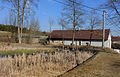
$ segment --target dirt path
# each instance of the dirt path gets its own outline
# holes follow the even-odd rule
[[[72,70],[68,72],[61,76],[64,77],[120,77],[120,54],[115,53],[111,53],[101,52],[102,53],[98,54],[96,58],[90,62],[85,64],[85,65],[81,67],[82,66],[79,66],[73,70]]]

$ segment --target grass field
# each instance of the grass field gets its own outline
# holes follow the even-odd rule
[[[62,75],[62,77],[120,77],[120,54],[116,53],[115,53],[111,50],[107,49],[106,48],[104,52],[100,52],[97,56],[96,58],[91,61],[82,66],[78,66],[74,69]]]
[[[7,55],[16,55],[14,54],[19,55],[20,55],[24,53],[27,54],[37,53],[44,52],[52,52],[57,51],[57,48],[55,48],[44,46],[40,44],[23,44],[25,43],[22,44],[12,43],[9,45],[6,44],[8,43],[0,43],[0,55],[4,55],[2,56]]]
[[[11,55],[12,56],[16,54],[17,55],[22,55],[23,53],[26,54],[30,54],[44,52],[54,52],[58,50],[54,49],[17,49],[15,50],[10,50],[4,51],[0,51],[0,55],[4,56],[5,55]]]

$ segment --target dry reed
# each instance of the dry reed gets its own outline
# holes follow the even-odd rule
[[[55,77],[60,74],[61,74],[70,69],[74,67],[78,64],[80,64],[87,59],[93,55],[93,53],[83,52],[75,51],[77,52],[71,52],[66,50],[63,52],[52,52],[46,53],[44,52],[38,53],[31,55],[24,55],[26,54],[20,55],[15,55],[14,58],[11,56],[6,57],[2,58],[0,58],[0,77]]]

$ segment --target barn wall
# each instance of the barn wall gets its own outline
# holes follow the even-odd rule
[[[74,42],[75,45],[89,45],[90,43],[90,41],[80,41],[82,40],[78,41],[80,40]],[[103,47],[102,46],[102,41],[91,41],[91,46]],[[104,46],[110,48],[111,48],[111,34],[109,34],[108,40],[105,41]],[[62,40],[54,40],[50,42],[53,44],[62,44]],[[72,40],[64,40],[64,45],[71,45],[72,44]]]
[[[109,40],[105,41],[105,47],[107,47],[111,48],[111,42],[112,44],[111,39],[111,34],[109,34],[108,39]]]
[[[62,44],[63,41],[61,40],[50,40],[50,43],[56,45]]]
[[[72,40],[65,40],[64,43],[64,45],[71,45],[72,44]],[[79,45],[79,41],[74,41],[74,45]]]
[[[50,40],[50,43],[55,45],[60,44],[62,44],[63,42],[62,40]],[[72,40],[64,40],[64,41],[64,45],[71,45],[72,44]],[[79,45],[79,41],[75,41],[74,43],[75,45]]]
[[[95,46],[102,47],[102,41],[91,41],[91,46]],[[62,44],[62,41],[60,40],[55,40],[51,41],[51,44],[56,44],[54,45]],[[72,44],[72,40],[65,40],[64,43],[64,45],[71,45]],[[105,47],[107,47],[111,48],[111,45],[109,40],[105,41],[105,45],[104,43]],[[81,43],[81,45],[89,45],[90,43],[90,41],[80,41]],[[75,45],[79,45],[79,41],[75,41],[74,43]]]
[[[91,46],[93,46],[102,47],[102,41],[91,41]],[[104,46],[107,47],[111,48],[111,38],[109,38],[106,42],[105,40]],[[82,41],[82,45],[87,45],[87,43],[90,44],[90,41]]]
[[[91,45],[94,46],[102,47],[102,41],[92,41]]]
[[[96,46],[101,47],[102,45],[102,41],[91,41],[91,46]],[[81,45],[90,45],[90,41],[83,41],[82,40]]]

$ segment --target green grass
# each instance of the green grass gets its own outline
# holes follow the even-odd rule
[[[23,53],[26,54],[38,53],[43,52],[54,52],[58,50],[54,49],[47,50],[37,49],[29,49],[31,50],[25,49],[19,49],[15,50],[10,50],[4,51],[0,51],[0,55],[4,55],[2,56],[7,55],[16,55],[14,54],[18,55],[22,55]]]

